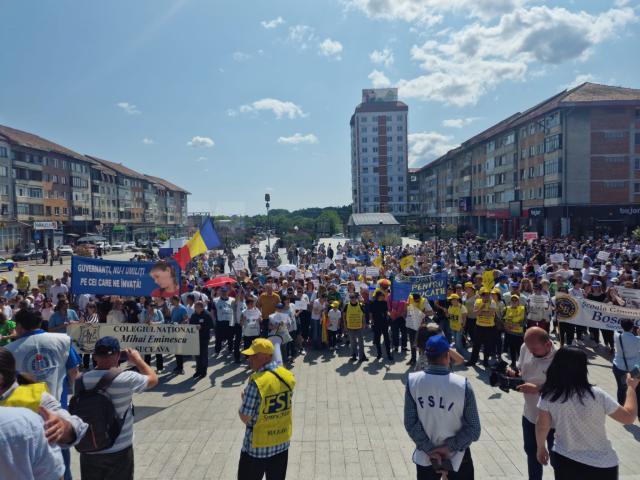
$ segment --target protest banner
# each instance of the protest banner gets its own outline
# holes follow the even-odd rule
[[[73,255],[71,264],[72,291],[74,295],[84,294],[99,295],[170,297],[179,293],[180,277],[181,270],[174,260],[163,260],[156,262],[137,262],[105,260]]]
[[[94,345],[98,339],[107,336],[115,337],[119,342],[122,349],[129,348],[134,348],[142,354],[166,354],[195,355],[199,354],[199,336],[197,325],[175,324],[97,324],[75,323],[68,326],[67,333],[70,337],[75,348],[83,353],[93,353]]]
[[[277,270],[271,270],[270,272],[270,276],[273,278],[280,278],[281,274],[281,272]]]
[[[538,233],[536,232],[523,232],[523,240],[528,242],[530,243],[533,241],[538,239]]]
[[[379,268],[380,267],[383,265],[383,257],[381,256],[377,256],[373,259],[372,264],[372,265]]]
[[[308,307],[308,302],[306,301],[300,300],[296,300],[294,304],[295,309],[300,311],[301,310],[306,310]]]
[[[306,273],[305,271],[304,277],[307,278],[311,278],[313,277],[313,273],[308,271]]]
[[[564,254],[560,253],[550,254],[550,261],[553,263],[560,263],[564,262]]]
[[[570,269],[576,269],[581,270],[583,267],[583,260],[579,259],[570,259],[569,263]]]
[[[343,260],[343,255],[341,254],[337,254],[336,253],[335,258],[336,261]]]
[[[268,268],[268,261],[265,259],[257,259],[256,262],[256,266],[259,268]]]
[[[599,251],[596,258],[601,261],[606,261],[609,259],[610,253],[606,251]]]
[[[430,300],[446,300],[447,284],[448,277],[446,273],[438,273],[440,274],[417,276],[409,276],[399,275],[395,277],[392,283],[392,301],[398,301],[407,300],[410,294],[418,292],[421,296]]]
[[[636,289],[621,287],[617,287],[616,291],[625,302],[625,307],[629,308],[640,309],[640,290]]]
[[[622,307],[611,304],[606,304],[589,300],[582,298],[576,298],[563,294],[556,294],[556,313],[558,321],[564,321],[576,325],[591,327],[608,330],[619,330],[621,319],[630,319],[634,321],[636,327],[640,327],[640,310],[633,308]]]
[[[347,259],[347,263],[351,265],[355,265],[357,262],[356,258],[352,257],[348,257]]]

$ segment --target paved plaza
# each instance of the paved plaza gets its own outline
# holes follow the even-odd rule
[[[324,355],[315,352],[297,358],[292,369],[297,379],[294,397],[294,431],[289,456],[288,478],[308,480],[415,479],[415,468],[411,461],[413,446],[403,427],[404,381],[408,368],[403,359],[391,364],[376,360],[373,348],[368,354],[371,361],[360,364],[349,362],[348,350],[343,347],[338,356]],[[135,397],[135,436],[136,479],[235,479],[244,428],[238,417],[241,390],[248,377],[246,366],[233,364],[231,355],[221,360],[210,360],[209,377],[199,382],[190,379],[193,362],[185,363],[185,375],[162,374],[158,387]],[[526,479],[526,460],[522,449],[521,426],[522,396],[514,392],[507,394],[489,386],[483,368],[462,370],[471,381],[478,403],[482,426],[481,438],[472,447],[477,479]],[[620,459],[622,479],[640,479],[640,425],[624,427],[608,419],[606,428]],[[615,386],[609,361],[594,355],[591,359],[590,380],[615,395]],[[73,454],[74,472],[79,479],[78,454]],[[551,468],[545,468],[545,478],[553,478]]]

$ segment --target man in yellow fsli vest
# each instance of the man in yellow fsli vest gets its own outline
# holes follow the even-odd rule
[[[349,296],[350,300],[343,309],[343,323],[346,327],[352,352],[351,360],[369,361],[365,354],[364,345],[364,338],[363,334],[365,326],[365,313],[361,304],[359,303],[357,294],[353,293]]]
[[[262,338],[254,339],[250,347],[242,352],[248,359],[250,367],[253,372],[246,387],[242,393],[242,404],[239,411],[240,418],[246,427],[238,469],[238,480],[261,480],[266,473],[267,480],[284,480],[286,476],[288,452],[292,430],[292,396],[296,381],[292,373],[272,360],[274,346],[269,340]]]

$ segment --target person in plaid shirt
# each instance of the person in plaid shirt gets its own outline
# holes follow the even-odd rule
[[[248,385],[242,392],[242,404],[239,411],[239,418],[247,426],[242,446],[238,472],[238,480],[261,480],[266,473],[267,480],[285,480],[288,458],[288,451],[292,429],[292,397],[295,379],[293,374],[273,361],[274,346],[268,339],[258,338],[253,341],[250,347],[242,352],[247,358],[252,372]]]

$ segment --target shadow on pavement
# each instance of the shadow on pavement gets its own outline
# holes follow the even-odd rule
[[[336,371],[339,375],[344,376],[354,372],[360,368],[361,364],[361,362],[357,361],[349,360],[344,363],[344,364],[337,368],[336,367]]]

